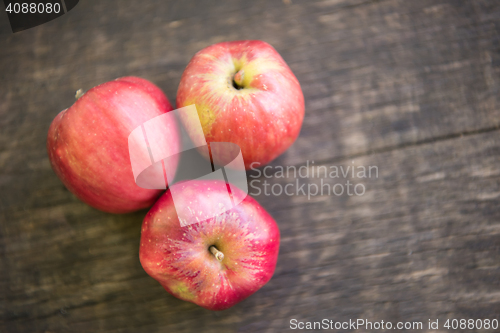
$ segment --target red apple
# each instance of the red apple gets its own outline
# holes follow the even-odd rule
[[[214,180],[208,181],[194,180],[175,184],[156,202],[143,221],[140,249],[140,261],[146,272],[155,279],[171,294],[181,299],[192,302],[210,310],[221,310],[229,308],[252,294],[268,282],[274,273],[279,247],[279,232],[276,222],[254,199],[235,187],[231,187],[232,199],[240,203],[233,207],[225,182]],[[177,214],[181,215],[192,214],[192,219],[187,226],[182,227]],[[215,216],[199,222],[193,221],[199,216]],[[171,193],[172,189],[176,191],[175,204]]]
[[[253,162],[260,162],[256,166],[267,164],[291,146],[299,134],[304,115],[304,98],[299,82],[283,59],[272,46],[262,41],[235,41],[215,44],[198,52],[189,63],[182,76],[177,95],[177,108],[195,104],[202,124],[203,131],[208,142],[231,142],[237,144],[241,149],[246,168],[249,169]],[[183,119],[184,124],[190,134],[190,120]],[[198,140],[192,135],[193,141]]]
[[[167,98],[159,88],[147,80],[135,77],[123,77],[92,88],[81,97],[69,108],[59,113],[53,121],[48,132],[47,147],[50,161],[53,169],[68,189],[84,202],[100,210],[113,213],[126,213],[151,206],[162,192],[161,190],[145,189],[137,186],[134,180],[128,146],[128,136],[136,127],[153,118],[173,109]],[[167,123],[170,129],[170,135],[166,139],[173,152],[178,152],[180,145],[179,130],[174,120]],[[174,171],[177,166],[178,159],[171,158],[169,168]],[[143,157],[148,164],[150,157],[146,154]]]

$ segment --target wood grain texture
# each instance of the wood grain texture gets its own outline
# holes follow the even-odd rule
[[[450,318],[500,318],[500,167],[499,97],[500,79],[500,1],[446,0],[398,1],[394,0],[188,1],[82,1],[67,14],[42,26],[12,34],[5,14],[0,19],[0,332],[199,332],[288,332],[290,319],[312,321],[326,318],[338,321],[360,318],[376,321],[423,321]],[[306,115],[300,137],[288,151],[271,164],[272,168],[316,162],[314,166],[378,166],[378,177],[323,179],[331,185],[349,180],[366,188],[363,196],[256,195],[257,200],[277,219],[283,237],[276,274],[271,281],[253,296],[225,312],[212,312],[173,298],[142,270],[138,258],[140,226],[145,211],[124,215],[103,214],[85,205],[68,192],[50,168],[45,147],[47,129],[57,113],[73,104],[75,92],[121,76],[136,75],[154,81],[174,103],[177,86],[184,67],[198,50],[215,42],[241,39],[262,39],[274,46],[288,63],[302,84],[306,102]],[[264,181],[283,186],[296,179],[254,177],[262,191]],[[300,184],[320,184],[321,178],[299,179]]]

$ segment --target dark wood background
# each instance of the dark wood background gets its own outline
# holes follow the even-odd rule
[[[361,318],[376,321],[423,321],[439,319],[442,332],[445,318],[500,319],[500,93],[500,1],[417,0],[168,1],[81,1],[70,13],[39,27],[13,34],[4,13],[0,15],[0,332],[288,332],[290,319],[312,321],[326,318],[338,321]],[[182,71],[195,52],[218,41],[261,38],[276,47],[300,80],[306,100],[306,115],[300,137],[292,147],[271,165],[302,165],[308,162],[328,166],[378,166],[378,178],[351,180],[367,187],[364,196],[255,196],[277,221],[283,237],[275,277],[253,296],[224,312],[212,312],[170,296],[142,270],[138,257],[140,226],[146,211],[123,215],[104,214],[83,204],[67,191],[51,169],[45,147],[48,126],[57,113],[74,103],[74,93],[121,76],[136,75],[156,82],[173,102]],[[271,178],[267,182],[281,184],[294,180]],[[318,183],[321,179],[305,179],[304,183]],[[327,179],[332,184],[346,180]]]

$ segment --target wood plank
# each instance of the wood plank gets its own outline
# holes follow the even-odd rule
[[[276,274],[268,285],[251,297],[228,311],[216,314],[170,296],[140,268],[137,256],[140,227],[137,223],[145,212],[119,216],[100,213],[77,202],[66,203],[54,208],[42,208],[25,211],[6,211],[2,226],[8,290],[6,296],[9,306],[2,318],[5,331],[59,331],[65,327],[80,331],[111,331],[150,332],[168,328],[180,332],[189,332],[202,323],[208,332],[227,331],[270,332],[287,329],[292,318],[309,321],[331,318],[337,320],[357,318],[398,321],[456,318],[492,318],[500,309],[498,280],[500,276],[498,249],[500,230],[498,205],[500,196],[500,174],[495,166],[500,162],[500,131],[395,150],[355,159],[355,166],[378,166],[379,176],[366,179],[348,177],[354,182],[364,184],[367,192],[362,196],[316,196],[309,200],[303,196],[287,197],[283,200],[263,195],[256,197],[273,215],[281,226],[282,242]],[[285,185],[294,179],[263,178],[271,183]],[[352,160],[346,159],[334,165],[352,166]],[[321,179],[301,179],[307,184],[318,183]],[[331,184],[346,181],[342,179],[323,179]]]
[[[497,18],[500,14],[500,6],[497,2],[457,1],[387,1],[358,2],[350,6],[344,1],[293,1],[290,6],[279,2],[260,2],[261,6],[251,6],[240,0],[228,5],[139,5],[125,6],[123,2],[81,3],[69,14],[42,26],[14,35],[6,30],[2,34],[7,46],[0,51],[0,56],[15,56],[19,61],[1,63],[1,71],[6,78],[2,84],[3,114],[11,107],[24,111],[9,115],[8,135],[0,137],[0,148],[4,150],[11,145],[9,138],[15,132],[33,142],[33,127],[40,127],[39,138],[57,112],[71,105],[74,91],[87,88],[122,75],[139,75],[155,81],[173,101],[182,70],[194,53],[203,47],[218,41],[251,38],[267,40],[281,52],[301,81],[305,93],[307,114],[300,139],[277,163],[295,164],[303,161],[304,157],[320,160],[359,154],[448,135],[497,127],[499,117],[498,96],[500,73],[497,56],[499,43]],[[134,15],[144,18],[129,24]],[[101,13],[114,13],[109,18]]]

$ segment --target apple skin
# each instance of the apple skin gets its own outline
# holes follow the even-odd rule
[[[263,41],[251,40],[218,43],[201,50],[191,60],[182,75],[177,94],[177,108],[195,104],[202,124],[203,131],[208,142],[231,142],[237,144],[241,149],[247,171],[253,162],[259,162],[258,166],[269,163],[291,146],[299,134],[304,115],[304,98],[299,82],[283,59],[271,45]],[[183,119],[183,123],[190,134],[190,122]],[[233,81],[238,84],[239,90],[233,86]],[[192,136],[193,141],[198,140]]]
[[[175,184],[172,186],[182,186],[181,199],[189,199],[190,205],[174,206],[170,189],[160,198],[147,214],[143,222],[140,246],[140,261],[146,272],[155,279],[171,294],[180,299],[192,302],[209,310],[224,310],[234,305],[252,294],[269,281],[274,272],[278,256],[280,237],[279,230],[275,221],[255,200],[238,189],[232,190],[232,194],[235,198],[246,197],[239,205],[215,217],[182,227],[177,216],[176,208],[198,212],[220,212],[221,207],[231,207],[227,195],[226,182],[213,180],[209,181],[194,180]],[[208,250],[213,245],[225,255],[221,262]]]
[[[92,88],[82,96],[69,108],[59,113],[50,126],[47,139],[47,149],[52,168],[67,188],[81,200],[95,208],[109,213],[127,213],[152,206],[155,201],[163,191],[142,188],[136,185],[132,170],[128,145],[128,137],[131,132],[146,121],[172,110],[172,106],[161,90],[149,81],[136,77],[123,77]],[[179,151],[180,141],[178,124],[171,122],[171,128],[174,135],[168,138],[173,151]],[[178,159],[172,158],[170,166],[172,171],[177,167]]]

